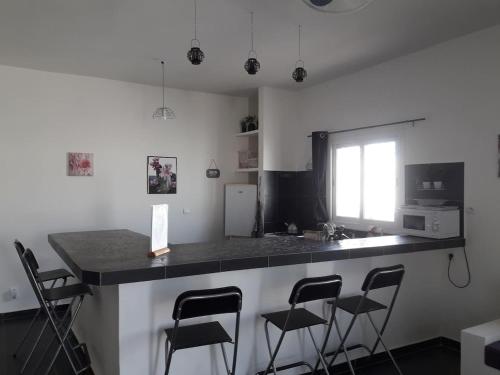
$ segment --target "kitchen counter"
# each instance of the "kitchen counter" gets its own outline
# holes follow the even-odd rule
[[[48,238],[50,244],[70,268],[83,282],[94,285],[113,285],[136,282],[156,280],[229,271],[272,267],[370,257],[432,250],[456,248],[465,246],[465,238],[433,239],[395,235],[344,240],[333,242],[323,242],[294,237],[238,238],[208,243],[199,243],[171,245],[171,252],[158,258],[148,258],[149,244],[149,237],[129,230],[96,231],[50,234]]]

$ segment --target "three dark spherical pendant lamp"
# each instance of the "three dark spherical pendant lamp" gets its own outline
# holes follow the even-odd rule
[[[205,55],[200,46],[200,42],[197,37],[197,0],[194,0],[194,37],[191,41],[191,47],[187,54],[188,60],[194,65],[199,65],[205,60]],[[248,59],[245,61],[244,68],[249,75],[255,75],[259,72],[261,65],[257,58],[257,54],[254,48],[254,13],[250,11],[251,35],[251,48],[248,55]],[[304,65],[304,62],[301,58],[301,25],[299,25],[299,33],[298,46],[299,58],[296,63],[292,76],[293,80],[299,83],[303,82],[307,77],[307,72]]]

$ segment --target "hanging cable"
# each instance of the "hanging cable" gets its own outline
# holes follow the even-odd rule
[[[197,0],[194,0],[194,39],[197,40]]]
[[[301,58],[301,27],[303,26],[299,25],[299,40],[298,45],[299,61]]]
[[[471,283],[471,276],[470,267],[467,254],[466,247],[464,244],[463,250],[464,256],[467,272],[467,280],[465,283],[460,285],[452,280],[450,272],[451,270],[451,265],[454,258],[454,254],[450,253],[451,254],[448,254],[449,259],[448,268],[448,278],[451,284],[455,287],[461,289],[467,288]]]
[[[254,51],[254,12],[251,12],[251,51]]]
[[[161,61],[162,69],[162,93],[163,97],[162,102],[162,108],[166,107],[165,106],[165,67],[164,69],[165,62],[163,61]]]

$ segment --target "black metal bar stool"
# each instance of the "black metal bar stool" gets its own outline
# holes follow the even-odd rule
[[[308,302],[330,299],[336,300],[339,296],[342,284],[342,278],[336,275],[322,277],[306,278],[299,281],[294,285],[288,301],[291,306],[289,310],[282,311],[264,314],[262,316],[265,320],[265,331],[270,359],[265,371],[257,373],[266,375],[272,372],[276,375],[277,372],[287,370],[292,368],[305,366],[314,371],[312,365],[304,361],[297,362],[276,367],[275,363],[277,355],[281,346],[286,333],[300,329],[307,328],[311,338],[314,347],[318,355],[318,359],[322,364],[327,375],[329,374],[326,362],[323,355],[335,318],[335,306],[328,321],[303,308],[297,308],[297,304]],[[327,329],[326,336],[320,349],[315,340],[310,328],[318,325],[327,325]],[[271,346],[268,325],[271,323],[282,331],[277,344],[273,352]]]
[[[168,375],[172,359],[173,353],[178,350],[211,345],[220,344],[226,369],[228,375],[235,375],[239,335],[240,315],[242,304],[242,293],[240,289],[234,286],[220,288],[189,291],[183,293],[176,299],[172,316],[175,322],[174,327],[164,330],[167,336],[165,345],[166,359],[166,366],[165,375]],[[182,326],[180,326],[180,321],[185,319],[229,313],[236,313],[235,336],[234,341],[218,321]],[[226,343],[234,344],[232,367],[229,367],[227,356],[224,345]]]
[[[84,284],[77,284],[69,285],[47,289],[41,280],[38,271],[38,264],[31,250],[27,249],[22,253],[20,247],[16,246],[23,266],[44,314],[46,318],[43,329],[39,337],[22,368],[20,373],[23,373],[32,356],[47,325],[52,328],[54,335],[51,341],[46,347],[36,367],[35,373],[48,375],[51,371],[60,352],[63,350],[71,366],[73,373],[77,375],[87,371],[90,367],[90,359],[85,344],[70,343],[70,333],[82,303],[85,296],[92,294],[90,288]],[[43,373],[40,368],[48,352],[55,340],[58,344],[46,370]],[[70,302],[66,311],[62,317],[58,316],[56,309],[56,303],[70,298]],[[83,354],[83,359],[76,351],[78,350]]]
[[[41,283],[51,282],[50,285],[47,289],[51,289],[55,287],[58,281],[62,281],[61,286],[65,286],[68,279],[75,277],[70,272],[65,269],[56,269],[37,273],[39,277]],[[15,359],[26,342],[39,317],[42,312],[41,306],[37,311],[29,325],[23,338],[17,347],[13,355]],[[14,243],[16,249],[19,256],[23,255],[25,251],[25,248],[21,242],[16,239]],[[36,342],[37,344],[41,336],[46,326],[46,324],[39,333],[39,337]],[[34,258],[34,261],[37,268],[39,268],[38,264]],[[35,344],[33,347],[37,346]]]
[[[386,345],[382,338],[393,309],[404,275],[405,269],[403,265],[396,265],[396,266],[377,268],[370,271],[367,275],[362,285],[363,294],[344,298],[339,298],[336,306],[341,309],[353,315],[350,323],[345,334],[342,339],[339,347],[333,352],[325,354],[328,356],[334,355],[329,363],[330,368],[340,352],[344,352],[350,368],[351,373],[354,375],[354,371],[350,362],[347,351],[359,348],[365,348],[372,356],[375,352],[380,342],[400,375],[403,375],[391,352]],[[350,333],[357,318],[361,314],[366,314],[377,336],[377,339],[372,349],[360,344],[355,345],[345,348],[345,343]],[[370,291],[387,287],[395,287],[394,292],[389,307],[367,297]],[[388,310],[381,329],[378,329],[373,320],[371,313],[380,310]],[[327,303],[333,303],[332,300]]]

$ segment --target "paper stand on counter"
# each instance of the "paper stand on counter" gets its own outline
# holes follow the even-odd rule
[[[162,204],[160,205],[153,205],[152,208],[151,231],[151,246],[149,256],[152,257],[156,257],[167,253],[171,250],[168,247],[168,204]]]

